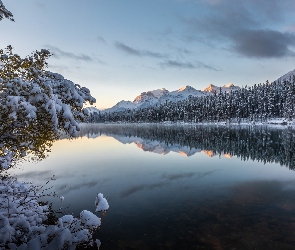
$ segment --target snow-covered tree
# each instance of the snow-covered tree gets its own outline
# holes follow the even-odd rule
[[[4,18],[8,18],[9,20],[14,21],[12,13],[6,9],[4,5],[1,0],[0,1],[0,21]]]
[[[63,78],[62,76],[45,70],[47,63],[46,61],[51,53],[47,50],[35,51],[29,56],[22,58],[18,55],[13,53],[13,47],[9,46],[5,49],[0,49],[0,157],[0,164],[7,162],[9,156],[17,159],[24,156],[28,153],[33,153],[42,158],[43,154],[47,149],[51,142],[56,139],[62,130],[73,137],[79,130],[79,121],[83,121],[87,115],[88,111],[82,107],[88,101],[91,105],[96,101],[91,95],[88,89]]]
[[[80,244],[88,246],[94,243],[92,236],[93,231],[100,226],[102,220],[90,211],[83,210],[77,219],[70,215],[66,215],[51,222],[46,222],[51,212],[49,204],[38,202],[39,197],[44,196],[42,188],[31,183],[22,183],[9,176],[5,170],[13,165],[16,161],[29,153],[35,160],[44,158],[54,140],[58,139],[61,132],[73,136],[80,130],[78,122],[87,118],[87,111],[82,107],[87,101],[91,104],[95,102],[88,89],[63,78],[61,75],[52,73],[45,70],[47,64],[46,59],[50,56],[50,52],[46,50],[36,51],[25,58],[13,53],[13,47],[9,46],[5,49],[0,51],[0,226],[0,249],[74,249]],[[107,210],[109,206],[102,194],[98,194],[95,202],[96,212]],[[56,196],[56,193],[49,193],[48,196]],[[100,246],[99,239],[95,245]]]

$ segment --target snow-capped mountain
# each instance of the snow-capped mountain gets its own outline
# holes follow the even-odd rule
[[[202,90],[198,90],[188,85],[181,88],[177,90],[169,92],[167,89],[163,88],[145,92],[143,92],[135,98],[133,102],[129,101],[121,101],[119,102],[111,108],[107,109],[101,111],[95,108],[88,108],[90,113],[99,112],[103,113],[106,112],[116,112],[123,111],[129,109],[147,108],[147,107],[171,101],[174,102],[187,99],[191,96],[194,97],[200,97],[212,94],[213,92],[219,93],[220,89],[224,93],[229,93],[237,90],[241,88],[230,83],[221,87],[211,84],[207,87]],[[279,81],[290,80],[291,77],[295,76],[295,70],[291,71],[276,80]]]
[[[214,92],[218,93],[220,90],[220,88],[222,92],[230,93],[228,92],[233,91],[240,89],[240,87],[236,86],[235,86],[231,83],[228,84],[221,87],[215,86],[217,85],[210,84],[207,88],[203,89],[203,92],[209,92],[214,93]]]
[[[172,101],[174,102],[187,99],[190,97],[188,96],[198,97],[206,95],[207,94],[190,86],[185,86],[175,91],[170,92],[160,97],[159,100],[162,104],[163,103],[167,101]]]
[[[139,95],[134,99],[133,103],[139,106],[146,102],[150,102],[148,103],[152,104],[156,103],[159,99],[159,98],[168,93],[170,92],[164,88],[163,88],[155,90],[144,92]]]
[[[133,102],[129,101],[121,101],[111,108],[104,110],[100,112],[116,112],[123,111],[127,109],[132,109],[145,108],[150,106],[172,101],[173,102],[184,100],[189,98],[189,96],[196,97],[201,97],[210,94],[215,91],[219,91],[220,87],[211,84],[202,91],[187,85],[177,90],[169,92],[167,89],[163,88],[151,91],[143,92],[135,98]],[[221,87],[221,90],[228,93],[235,90],[239,89],[239,87],[232,84],[228,84]]]
[[[138,105],[130,101],[127,101],[123,100],[119,102],[111,108],[103,110],[103,112],[116,112],[123,111],[129,109],[133,109],[137,107]]]

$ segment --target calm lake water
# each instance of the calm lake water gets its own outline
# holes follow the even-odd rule
[[[63,207],[63,211],[77,215],[84,209],[95,212],[94,202],[96,194],[102,192],[111,206],[105,217],[99,214],[102,219],[102,226],[94,236],[102,241],[101,249],[246,249],[295,249],[295,162],[295,130],[260,127],[174,126],[152,125],[114,125],[84,124],[82,128],[80,137],[72,140],[65,139],[55,142],[48,157],[39,163],[23,162],[19,168],[9,171],[17,175],[19,180],[43,184],[52,178],[47,187],[66,198],[63,203],[55,199],[53,205],[55,209]]]

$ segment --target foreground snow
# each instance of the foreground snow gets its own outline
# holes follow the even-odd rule
[[[42,196],[38,192],[41,188],[32,184],[19,182],[15,178],[7,177],[0,179],[0,249],[7,247],[10,249],[40,249],[45,247],[47,249],[75,249],[78,244],[94,244],[91,233],[101,225],[101,219],[91,212],[86,210],[81,211],[79,218],[75,218],[71,215],[65,215],[57,220],[55,225],[44,224],[50,214],[49,205],[38,202],[38,198]],[[96,201],[96,211],[103,211],[108,210],[109,206],[107,201],[102,194],[98,194]],[[96,240],[97,247],[100,247],[100,241]]]

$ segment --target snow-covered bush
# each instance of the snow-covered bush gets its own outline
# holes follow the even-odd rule
[[[52,249],[56,250],[61,249],[75,249],[77,245],[82,244],[89,245],[93,245],[92,232],[101,225],[101,219],[91,212],[86,210],[81,211],[79,218],[75,218],[71,215],[65,215],[59,219],[55,224],[50,225],[43,223],[47,219],[50,212],[49,204],[39,203],[37,199],[44,194],[39,193],[40,187],[32,184],[19,182],[14,178],[10,177],[0,178],[0,250],[5,247],[9,249],[19,249],[23,250],[28,249]],[[96,201],[97,211],[104,211],[108,209],[108,203],[101,193],[99,195],[100,199]],[[101,241],[97,240],[96,243],[99,247]]]
[[[29,56],[22,58],[18,55],[13,53],[13,47],[9,46],[5,49],[0,49],[0,162],[7,162],[8,155],[12,155],[15,160],[23,157],[29,153],[33,153],[38,158],[44,158],[47,151],[54,140],[58,138],[58,132],[63,131],[72,136],[76,134],[79,129],[78,121],[83,121],[88,112],[83,107],[86,102],[93,104],[96,100],[91,95],[89,89],[85,88],[66,79],[62,76],[58,74],[46,71],[47,62],[46,61],[51,53],[47,50],[35,51]]]

